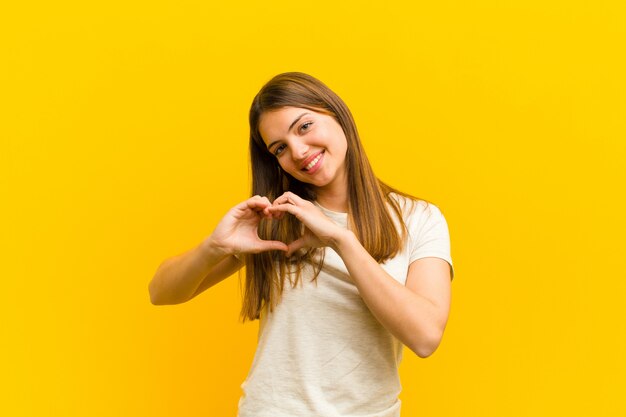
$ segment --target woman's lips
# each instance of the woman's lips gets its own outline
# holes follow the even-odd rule
[[[310,174],[314,173],[316,171],[320,168],[322,160],[323,160],[325,151],[322,151],[302,169],[306,172]]]

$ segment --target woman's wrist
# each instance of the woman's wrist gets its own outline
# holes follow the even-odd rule
[[[342,249],[349,245],[353,245],[355,242],[358,243],[356,236],[351,230],[347,229],[342,229],[335,237],[330,245],[332,249],[339,254],[341,254]]]
[[[233,254],[233,250],[222,243],[216,240],[212,236],[208,236],[201,244],[201,250],[206,257],[213,258],[223,258]]]

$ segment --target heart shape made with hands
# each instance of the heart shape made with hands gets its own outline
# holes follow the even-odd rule
[[[329,246],[336,241],[336,237],[341,230],[336,224],[323,213],[321,209],[312,202],[302,198],[292,192],[287,192],[274,200],[271,204],[264,207],[262,211],[264,217],[278,220],[283,219],[286,213],[293,215],[302,225],[302,229],[301,236],[290,243],[284,242],[288,247],[287,256],[291,256],[294,252],[303,248],[312,248]],[[265,197],[265,201],[270,202]]]

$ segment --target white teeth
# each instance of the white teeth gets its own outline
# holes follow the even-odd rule
[[[322,154],[320,153],[317,157],[308,164],[305,168],[307,171],[313,167],[318,162],[321,157]]]

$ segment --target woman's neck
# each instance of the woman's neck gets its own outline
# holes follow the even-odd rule
[[[348,207],[349,205],[347,192],[335,192],[335,193],[324,190],[317,190],[316,193],[317,201],[320,205],[329,210],[344,213],[348,212]]]
[[[323,186],[314,188],[317,201],[320,205],[329,210],[343,213],[347,213],[349,205],[348,181],[345,169],[336,176],[334,180]]]

